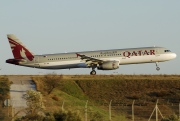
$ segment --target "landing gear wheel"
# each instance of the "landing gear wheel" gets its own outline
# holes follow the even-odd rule
[[[159,71],[160,69],[160,67],[157,67],[156,70]]]
[[[156,70],[159,71],[160,69],[159,65],[158,67],[158,62],[156,62]]]
[[[94,70],[93,69],[90,73],[90,75],[96,75],[96,71]]]

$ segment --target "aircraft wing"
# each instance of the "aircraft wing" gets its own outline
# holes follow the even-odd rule
[[[106,60],[103,60],[91,57],[84,55],[76,53],[77,57],[80,57],[82,59],[80,60],[85,60],[86,63],[89,64],[87,63],[95,64],[99,64],[104,62]]]

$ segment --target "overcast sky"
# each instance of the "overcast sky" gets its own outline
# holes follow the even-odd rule
[[[0,74],[45,74],[49,73],[66,74],[88,74],[92,69],[50,70],[37,69],[12,65],[5,63],[5,60],[13,57],[6,35],[9,34],[15,34],[34,54],[41,54],[58,53],[80,51],[98,50],[109,49],[116,49],[136,47],[159,46],[166,47],[177,54],[177,58],[171,61],[165,62],[159,64],[161,71],[156,71],[155,63],[147,64],[123,65],[118,69],[111,71],[97,71],[98,74],[117,74],[115,73],[124,74],[180,74],[180,61],[179,57],[180,53],[180,0],[133,0],[66,0],[33,0],[29,1],[15,0],[5,0],[0,2],[0,38],[1,42],[0,53]]]

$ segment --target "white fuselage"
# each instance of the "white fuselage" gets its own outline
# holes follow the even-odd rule
[[[60,69],[79,68],[87,68],[91,66],[89,64],[93,62],[91,61],[86,61],[86,59],[81,59],[81,58],[77,56],[77,53],[85,55],[92,58],[101,60],[106,61],[119,61],[119,65],[130,64],[150,63],[161,62],[170,60],[176,58],[176,54],[171,52],[165,48],[161,47],[145,47],[141,48],[137,48],[123,49],[103,50],[95,51],[91,51],[71,53],[50,54],[40,55],[35,55],[33,60],[31,61],[28,60],[23,62],[20,62],[19,65],[24,66],[39,68],[46,69]]]

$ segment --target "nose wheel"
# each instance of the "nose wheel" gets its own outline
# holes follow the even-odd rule
[[[159,71],[160,69],[160,67],[156,67],[156,70]]]
[[[156,70],[159,71],[160,69],[159,65],[158,67],[158,62],[156,62]]]

